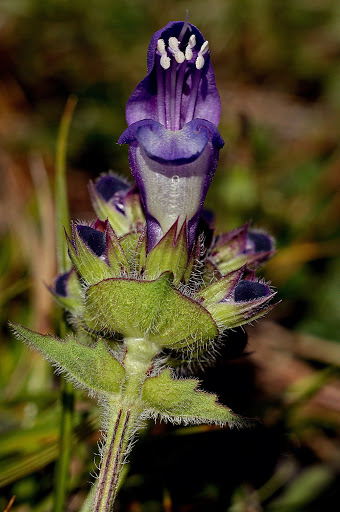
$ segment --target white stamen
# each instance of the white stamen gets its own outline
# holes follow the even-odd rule
[[[190,60],[193,58],[193,54],[192,49],[196,44],[196,38],[194,34],[192,34],[189,39],[185,52],[185,56],[186,60]]]
[[[164,54],[161,56],[160,63],[163,69],[169,69],[171,61],[169,57],[165,54]]]
[[[192,59],[193,58],[193,54],[192,49],[188,46],[187,45],[185,52],[185,57],[187,61],[188,59],[188,61]]]
[[[159,39],[157,42],[157,49],[161,56],[160,63],[163,69],[168,69],[170,66],[170,58],[168,57],[166,49],[164,40],[163,39]]]
[[[185,58],[184,53],[179,49],[179,45],[180,43],[176,37],[170,37],[168,42],[169,44],[169,50],[174,56],[176,61],[180,64],[184,62]]]
[[[188,47],[190,48],[193,48],[196,44],[196,38],[194,34],[192,34],[189,39],[188,43]]]
[[[165,44],[164,40],[163,39],[159,39],[157,42],[157,49],[161,55],[165,54],[166,53]]]
[[[207,53],[209,49],[209,45],[208,41],[205,41],[201,47],[201,48],[198,53],[195,64],[197,69],[199,70],[203,68],[205,60],[204,59],[203,55]]]
[[[179,42],[177,38],[175,37],[170,37],[168,41],[169,46],[172,51],[175,52],[179,50]]]
[[[174,53],[174,56],[176,60],[179,64],[183,63],[185,59],[185,56],[183,52],[179,50]]]
[[[199,50],[199,54],[204,55],[209,49],[209,42],[207,41],[205,41],[201,47],[200,52]]]
[[[203,68],[205,61],[203,56],[199,54],[198,55],[195,62],[196,69],[200,70],[201,69]]]

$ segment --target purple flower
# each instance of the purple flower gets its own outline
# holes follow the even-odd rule
[[[129,126],[119,139],[119,144],[130,143],[129,157],[131,169],[140,191],[146,214],[149,250],[150,250],[178,219],[178,230],[187,221],[189,249],[192,247],[202,206],[217,165],[219,153],[224,144],[217,128],[220,116],[221,106],[209,53],[209,46],[197,28],[187,22],[171,22],[152,36],[147,55],[147,75],[139,84],[128,101],[126,109],[126,117]]]

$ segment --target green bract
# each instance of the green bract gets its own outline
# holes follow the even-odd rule
[[[86,293],[86,304],[85,321],[89,328],[98,331],[118,332],[127,337],[143,337],[161,347],[181,348],[196,343],[205,343],[214,339],[218,333],[217,327],[209,312],[198,303],[176,290],[172,284],[172,274],[168,272],[161,275],[158,279],[150,281],[146,280],[142,281],[123,278],[104,280],[89,287]]]
[[[75,383],[88,390],[103,395],[113,395],[118,394],[124,381],[125,376],[125,372],[123,367],[113,355],[104,340],[100,339],[92,346],[86,346],[79,342],[72,336],[68,335],[65,341],[56,338],[50,335],[42,335],[16,324],[11,324],[13,329],[21,339],[31,345],[49,359],[60,371],[65,372]]]
[[[171,372],[167,369],[162,372],[158,376],[147,378],[142,389],[142,399],[146,405],[154,413],[178,423],[182,421],[185,423],[210,423],[229,424],[229,426],[239,426],[244,425],[244,420],[235,414],[228,408],[218,403],[216,395],[204,392],[197,389],[199,385],[199,381],[195,379],[176,379],[171,376]]]

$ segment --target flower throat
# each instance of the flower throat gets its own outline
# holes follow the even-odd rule
[[[193,34],[189,36],[186,46],[181,48],[186,31],[191,29],[190,25],[185,21],[178,37],[169,37],[167,48],[164,39],[158,39],[157,43],[156,54],[157,94],[157,102],[159,122],[167,129],[173,131],[177,131],[181,129],[183,125],[191,121],[194,117],[196,103],[199,85],[205,61],[204,55],[209,52],[209,46],[208,41],[204,42],[199,50],[196,47],[196,36]],[[189,98],[184,101],[184,84],[190,88]]]

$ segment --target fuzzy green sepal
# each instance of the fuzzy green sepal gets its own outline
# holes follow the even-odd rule
[[[94,183],[90,182],[89,187],[92,203],[94,209],[98,217],[102,220],[108,219],[117,236],[121,236],[130,231],[130,220],[124,213],[120,212],[113,206],[109,202],[105,202],[98,192],[96,190]]]
[[[233,291],[236,285],[241,278],[244,272],[244,267],[237,270],[228,274],[222,278],[202,290],[196,292],[197,297],[203,299],[205,308],[209,305],[216,304],[218,303]]]
[[[70,258],[74,266],[81,277],[87,285],[93,284],[103,279],[116,276],[114,270],[104,261],[96,255],[88,248],[79,235],[74,224],[72,225],[73,242],[67,237],[67,244]]]
[[[236,302],[232,300],[218,303],[219,304],[208,304],[207,307],[219,328],[222,330],[233,328],[246,324],[261,317],[269,312],[275,305],[265,306],[275,295],[275,293],[258,299],[242,302]]]
[[[188,249],[186,223],[183,224],[178,235],[177,236],[178,223],[178,219],[150,252],[147,256],[145,267],[145,275],[147,279],[154,279],[158,277],[163,273],[168,271],[173,273],[173,282],[176,287],[183,279],[185,273],[188,266]]]
[[[85,321],[89,328],[98,331],[118,332],[127,337],[145,338],[161,347],[181,348],[193,344],[205,343],[215,338],[218,334],[218,329],[209,312],[198,303],[185,296],[172,286],[172,273],[166,272],[157,279],[149,281],[141,281],[125,278],[107,279],[92,286],[86,291],[86,304]]]

